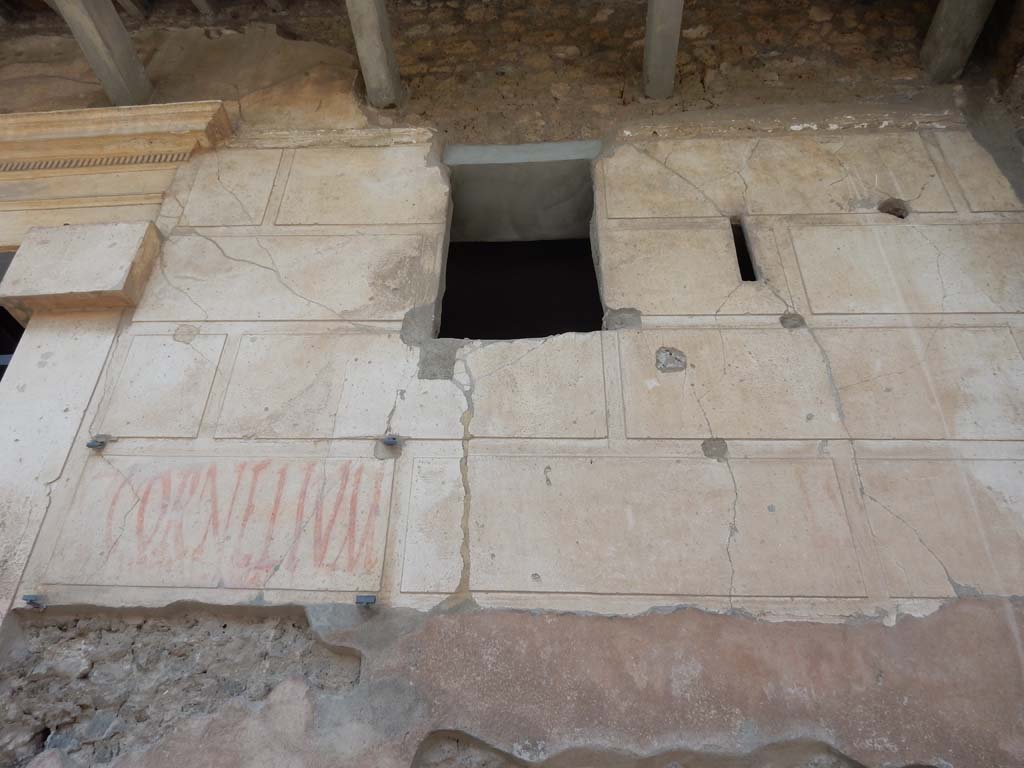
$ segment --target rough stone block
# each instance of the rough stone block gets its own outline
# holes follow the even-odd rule
[[[135,306],[141,296],[160,245],[159,233],[150,222],[82,225],[33,229],[28,233],[0,284],[0,302],[21,311],[108,309]]]

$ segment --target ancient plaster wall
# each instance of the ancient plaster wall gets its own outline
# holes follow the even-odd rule
[[[607,318],[604,332],[495,343],[433,340],[450,215],[450,192],[438,145],[412,130],[250,135],[181,166],[156,220],[165,240],[139,307],[124,314],[94,374],[82,422],[49,431],[70,445],[54,486],[33,518],[42,526],[15,594],[41,594],[49,605],[158,608],[181,599],[223,605],[339,605],[371,592],[388,611],[312,610],[312,625],[324,643],[359,653],[373,668],[349,696],[326,698],[301,681],[283,681],[264,705],[231,700],[216,712],[168,727],[160,747],[118,756],[121,765],[189,762],[207,749],[243,763],[250,747],[347,765],[400,766],[432,759],[437,732],[464,732],[486,746],[487,759],[572,765],[596,749],[609,766],[686,750],[744,755],[778,742],[815,741],[808,763],[834,749],[867,764],[1010,764],[1022,758],[1012,703],[1020,700],[1019,607],[1024,563],[1020,284],[1016,274],[1024,207],[993,161],[951,114],[888,114],[758,123],[737,120],[630,129],[596,161],[593,236]],[[741,281],[732,245],[731,217],[742,218],[760,280]],[[46,712],[19,725],[29,746],[49,725]],[[29,355],[21,372],[28,389],[50,379]],[[85,448],[85,438],[100,431],[119,438],[100,453]],[[63,724],[74,739],[93,719],[84,709]],[[905,220],[878,211],[892,197],[907,202]],[[402,437],[396,450],[378,441],[387,432]]]

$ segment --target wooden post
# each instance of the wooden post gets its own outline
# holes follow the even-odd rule
[[[361,69],[367,92],[367,99],[372,106],[379,108],[396,106],[401,99],[402,92],[399,74],[390,35],[390,28],[384,0],[346,0],[346,6],[352,28]]]
[[[50,0],[53,5],[66,21],[90,65],[113,104],[120,106],[141,104],[147,102],[152,90],[143,65],[135,52],[133,44],[111,0]]]
[[[949,82],[960,76],[967,62],[996,0],[941,0],[934,16],[921,51],[922,65],[931,79],[939,83]]]
[[[644,91],[647,98],[664,99],[672,96],[675,83],[676,67],[684,0],[648,0],[644,58]]]

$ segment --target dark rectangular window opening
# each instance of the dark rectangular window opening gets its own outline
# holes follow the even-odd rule
[[[439,332],[441,338],[501,340],[544,337],[563,333],[601,331],[604,312],[589,235],[594,203],[591,163],[601,150],[598,142],[566,142],[550,144],[491,146],[453,146],[445,149],[445,161],[452,174],[453,210]]]
[[[11,360],[18,343],[22,337],[23,329],[20,323],[5,309],[0,306],[0,379],[1,381]],[[0,280],[3,276],[13,259],[14,252],[0,252]]]
[[[445,291],[442,304],[440,337],[497,340],[541,337],[570,332],[601,331],[603,313],[589,239],[572,239],[523,242],[456,242],[449,246]]]
[[[742,219],[738,217],[734,217],[730,220],[737,261],[742,281],[757,281],[758,279],[751,251]]]

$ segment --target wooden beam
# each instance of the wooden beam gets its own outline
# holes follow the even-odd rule
[[[66,21],[90,65],[113,104],[123,106],[146,103],[152,91],[152,86],[148,79],[143,65],[136,53],[132,42],[111,0],[52,0],[53,4]]]
[[[366,87],[368,101],[373,107],[382,108],[395,106],[401,101],[402,91],[398,68],[392,44],[385,0],[346,0],[346,6],[355,41],[360,67]]]
[[[934,16],[921,51],[922,65],[932,80],[941,83],[949,82],[960,76],[972,52],[976,42],[994,5],[996,0],[941,0]]]
[[[670,98],[674,90],[678,50],[684,3],[684,0],[648,0],[644,60],[644,91],[647,98],[662,99]]]

